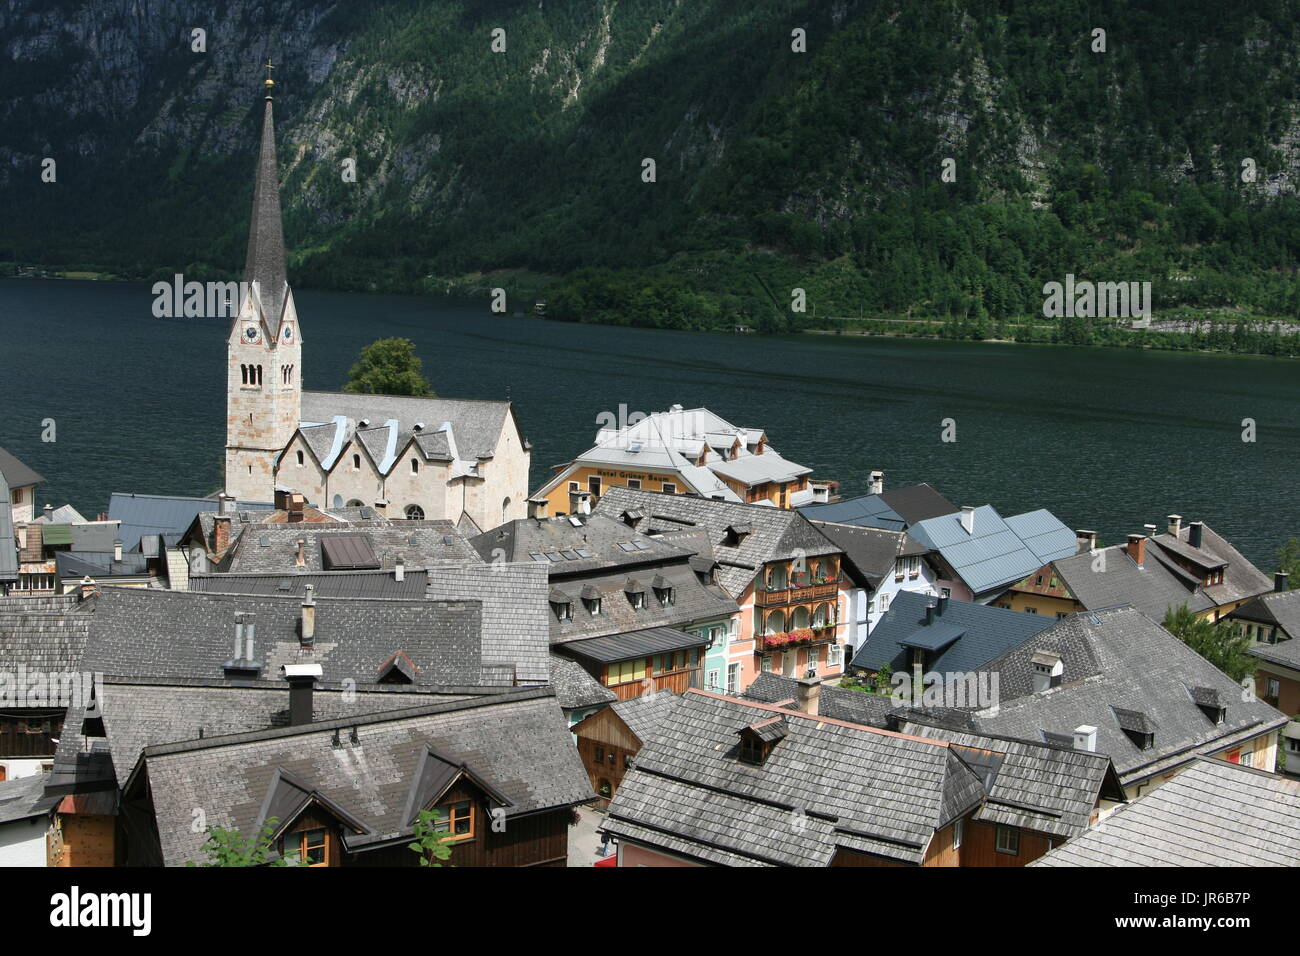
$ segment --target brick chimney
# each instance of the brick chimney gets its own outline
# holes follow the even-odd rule
[[[213,543],[214,551],[219,552],[223,551],[229,546],[230,540],[231,519],[230,515],[222,513],[217,515],[214,520],[214,539]]]
[[[1135,563],[1141,566],[1145,564],[1146,536],[1138,534],[1129,534],[1127,541],[1127,553],[1133,559]]]
[[[286,501],[288,514],[287,518],[290,523],[299,522],[303,521],[305,517],[305,501],[304,496],[300,493],[295,492],[287,495]]]
[[[798,710],[806,714],[818,715],[819,699],[822,685],[820,680],[816,678],[805,678],[797,680],[796,701]]]
[[[43,524],[28,524],[25,528],[25,541],[20,558],[22,562],[39,562],[43,560]]]

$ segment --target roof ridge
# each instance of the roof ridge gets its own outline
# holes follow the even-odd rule
[[[945,747],[949,746],[948,742],[930,739],[863,725],[842,720],[795,710],[787,710],[774,705],[747,700],[697,688],[688,688],[683,695],[696,695],[762,710],[785,716],[791,716],[814,720],[827,724],[867,732],[878,735]]]

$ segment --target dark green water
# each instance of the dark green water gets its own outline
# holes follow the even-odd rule
[[[414,339],[435,390],[446,397],[513,398],[524,432],[534,445],[532,491],[559,464],[591,445],[601,412],[660,410],[674,403],[707,407],[740,425],[764,427],[781,453],[843,483],[845,494],[861,493],[871,469],[882,468],[889,486],[929,481],[959,504],[992,504],[1007,514],[1047,506],[1071,527],[1093,527],[1108,544],[1172,512],[1207,521],[1268,571],[1283,538],[1299,534],[1300,364],[1276,359],[1076,348],[902,341],[830,336],[761,337],[580,326],[491,316],[484,306],[443,306],[418,298],[297,291],[304,347],[303,380],[310,389],[338,389],[363,344],[395,334]],[[219,484],[224,438],[224,320],[155,319],[148,284],[1,279],[0,443],[46,476],[41,502],[70,503],[89,516],[106,509],[110,491],[206,495]],[[40,442],[43,418],[57,420],[57,443]],[[1257,442],[1242,443],[1242,418],[1257,421]],[[957,442],[940,441],[944,418],[956,420]]]

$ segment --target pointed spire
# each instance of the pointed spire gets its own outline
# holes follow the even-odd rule
[[[257,284],[265,319],[272,333],[277,335],[285,297],[287,282],[273,116],[271,81],[268,76],[260,150],[250,225],[244,281]]]

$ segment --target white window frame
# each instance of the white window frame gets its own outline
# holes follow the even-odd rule
[[[843,660],[843,646],[837,641],[832,643],[828,646],[827,663],[827,667],[838,666],[842,666]]]
[[[720,692],[721,688],[720,679],[721,672],[719,668],[711,668],[707,671],[706,678],[706,685],[708,690],[715,692]]]
[[[960,818],[954,822],[952,848],[955,850],[961,847],[964,834],[964,818]]]
[[[726,693],[731,694],[739,693],[739,684],[741,672],[740,663],[728,663],[726,673]]]

